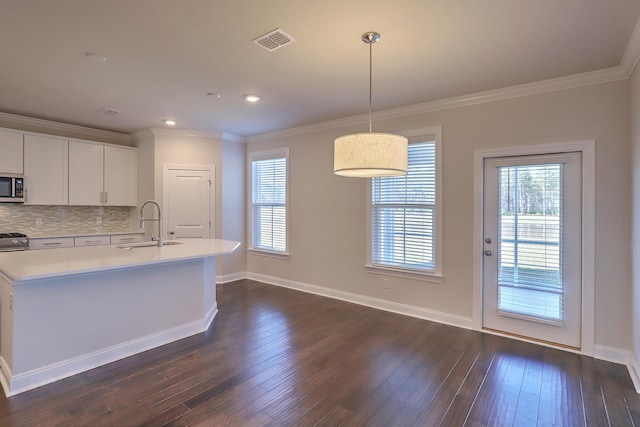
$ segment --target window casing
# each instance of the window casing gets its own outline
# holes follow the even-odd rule
[[[373,178],[370,185],[368,217],[369,247],[368,268],[372,272],[439,282],[441,278],[441,228],[441,165],[440,129],[438,128],[430,135],[409,138],[409,166],[407,175],[398,177]]]
[[[271,253],[275,255],[288,255],[288,149],[249,153],[250,188],[249,193],[251,210],[250,215],[250,250]]]

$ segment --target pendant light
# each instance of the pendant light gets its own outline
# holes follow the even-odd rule
[[[362,35],[362,42],[369,44],[370,67],[369,78],[369,133],[360,133],[344,135],[334,139],[334,174],[349,177],[378,177],[406,175],[408,166],[408,140],[403,136],[386,133],[372,133],[372,44],[377,42],[380,38],[380,34],[375,32],[367,32]]]

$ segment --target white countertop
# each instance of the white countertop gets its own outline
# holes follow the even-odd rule
[[[151,242],[131,244],[79,247],[11,252],[0,253],[0,272],[12,281],[15,286],[18,282],[95,272],[120,269],[229,254],[236,250],[240,246],[240,242],[215,239],[186,239],[180,240],[181,244],[160,247],[154,246],[140,246]],[[125,250],[121,247],[133,247]]]

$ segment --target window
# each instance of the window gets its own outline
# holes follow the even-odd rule
[[[440,219],[439,136],[439,132],[432,137],[410,138],[408,165],[408,175],[396,177],[373,178],[371,182],[370,205],[370,248],[369,267],[373,269],[391,270],[411,274],[429,275],[439,277],[441,273],[440,250],[441,232]]]
[[[288,149],[265,152],[250,153],[251,189],[251,244],[250,249],[261,251],[272,252],[278,254],[287,254],[287,201],[288,187],[287,183]]]

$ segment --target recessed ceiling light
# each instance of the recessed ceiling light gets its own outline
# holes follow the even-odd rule
[[[93,52],[86,52],[85,55],[88,58],[96,62],[104,62],[108,59],[104,56]]]
[[[219,99],[220,97],[221,99],[221,95],[218,93],[213,92],[209,92],[208,94],[207,92],[207,96]]]
[[[105,108],[104,110],[104,114],[109,115],[115,115],[119,114],[119,111],[111,108]]]
[[[260,97],[256,95],[245,95],[245,100],[249,102],[254,103],[258,102],[260,99]]]
[[[165,124],[170,125],[168,126],[172,126],[176,125],[176,121],[170,119],[166,119],[164,120],[163,120]]]

